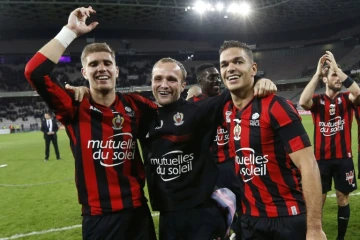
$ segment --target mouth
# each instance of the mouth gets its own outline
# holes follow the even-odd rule
[[[212,88],[217,89],[221,88],[220,87],[220,84],[214,84],[212,87]]]
[[[241,76],[239,75],[230,75],[232,76],[228,76],[226,79],[228,82],[233,83],[237,81],[239,79],[240,79]]]
[[[101,76],[96,76],[95,79],[101,81],[106,81],[110,80],[110,77],[106,75],[99,75]]]
[[[162,97],[166,97],[170,95],[171,93],[172,92],[163,91],[159,91],[158,94]]]

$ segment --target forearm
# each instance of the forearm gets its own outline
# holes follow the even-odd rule
[[[312,164],[307,164],[300,168],[302,179],[303,193],[305,200],[307,216],[307,229],[312,229],[314,230],[322,228],[321,216],[322,212],[322,192],[319,169],[316,161],[312,161]]]
[[[311,108],[312,102],[312,98],[314,94],[316,88],[318,84],[319,78],[320,80],[320,75],[315,74],[305,88],[300,97],[299,103],[303,108],[307,110]]]
[[[52,40],[42,47],[39,51],[42,54],[50,60],[55,63],[58,63],[59,60],[65,51],[65,47],[56,39],[52,39]]]
[[[344,86],[345,86],[350,93],[351,94],[350,99],[355,105],[359,105],[360,103],[360,88],[358,84],[352,79],[345,74],[346,78],[343,82],[342,80]]]

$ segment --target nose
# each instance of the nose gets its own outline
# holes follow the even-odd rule
[[[163,79],[160,85],[161,88],[168,88],[168,83],[166,79]]]
[[[227,68],[227,72],[229,73],[233,73],[235,70],[235,64],[231,63],[230,62]]]
[[[98,65],[98,71],[103,72],[107,71],[106,70],[106,66],[102,63]]]
[[[217,82],[221,82],[220,76],[219,76],[215,78],[214,82],[216,83]]]

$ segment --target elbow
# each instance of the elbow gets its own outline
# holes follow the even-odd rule
[[[300,98],[299,105],[305,110],[309,110],[310,109],[308,105],[308,104],[303,101],[302,102]]]
[[[25,73],[24,71],[25,78],[29,80],[32,74],[33,70],[30,66],[29,63],[31,62],[28,62],[25,67]]]

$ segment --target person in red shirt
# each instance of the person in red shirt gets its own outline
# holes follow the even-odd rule
[[[144,169],[137,143],[138,139],[145,136],[148,130],[145,126],[156,112],[157,108],[156,104],[136,94],[123,94],[115,92],[115,85],[119,72],[115,59],[115,53],[106,43],[96,43],[87,45],[81,54],[82,74],[89,82],[90,88],[90,96],[79,103],[56,80],[50,77],[51,72],[72,40],[94,29],[98,23],[93,22],[86,26],[85,19],[96,12],[90,7],[86,8],[82,7],[74,10],[70,15],[67,24],[57,36],[39,50],[26,65],[25,74],[26,78],[56,115],[57,119],[65,126],[70,142],[71,149],[75,160],[75,166],[76,184],[79,202],[82,206],[82,213],[83,217],[82,228],[83,239],[102,239],[106,240],[119,239],[133,239],[156,240],[156,236],[153,221],[144,195],[145,175]]]
[[[349,197],[349,193],[357,189],[355,170],[352,157],[351,140],[351,129],[353,117],[353,109],[354,105],[359,105],[360,101],[360,89],[358,85],[339,68],[333,54],[328,51],[319,60],[316,73],[305,88],[301,95],[299,103],[305,110],[310,110],[312,115],[314,126],[314,146],[315,156],[320,169],[322,185],[323,201],[325,205],[327,191],[331,191],[332,179],[334,179],[338,208],[338,240],[343,240],[345,236],[350,215]],[[317,85],[321,78],[326,86],[325,93],[318,94],[314,94]],[[347,88],[349,92],[341,92],[342,86]]]
[[[229,147],[234,155],[237,166],[236,173],[240,176],[242,199],[241,197],[242,212],[241,221],[242,239],[264,239],[313,240],[327,239],[322,229],[321,216],[321,186],[319,170],[312,150],[309,138],[303,126],[299,115],[294,107],[285,99],[273,94],[263,98],[254,96],[253,84],[257,69],[257,65],[254,61],[251,48],[246,44],[236,41],[225,41],[220,49],[220,69],[223,82],[230,92],[232,100],[226,103],[223,112],[223,118],[229,132]]]

